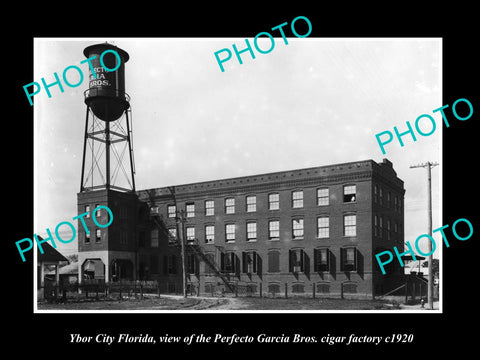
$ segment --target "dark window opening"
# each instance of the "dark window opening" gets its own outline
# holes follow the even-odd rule
[[[293,284],[292,287],[292,293],[304,293],[305,291],[305,285],[303,284]]]
[[[205,269],[204,271],[206,275],[211,275],[215,273],[216,264],[215,261],[215,254],[211,253],[206,253],[204,258],[205,264]]]
[[[293,250],[289,250],[289,271],[295,273],[304,272],[304,268],[305,258],[304,260],[305,255],[303,249],[297,249]]]
[[[280,267],[279,263],[280,255],[278,251],[272,251],[268,252],[268,272],[271,273],[276,273],[280,272]]]
[[[243,273],[252,274],[257,273],[258,267],[258,256],[256,252],[254,251],[251,251],[247,252],[242,252],[242,261],[243,267],[242,271]]]
[[[176,274],[177,270],[177,265],[176,256],[174,255],[165,255],[164,258],[164,273],[167,274]]]
[[[330,253],[329,249],[324,248],[326,249],[314,249],[314,271],[317,272],[329,272],[330,270]]]
[[[231,252],[229,253],[221,253],[221,271],[225,273],[236,273],[236,258],[235,253]]]
[[[357,249],[352,247],[353,248],[341,248],[341,271],[357,271],[357,256],[358,251]]]
[[[346,293],[357,293],[357,284],[353,283],[343,283],[343,292]]]
[[[146,243],[146,236],[145,231],[140,231],[139,234],[139,247],[145,247]]]
[[[347,185],[349,186],[344,186],[344,191],[343,202],[345,203],[352,202],[356,202],[356,185]]]
[[[272,284],[268,284],[268,293],[272,294],[274,296],[280,293],[280,284],[276,283],[270,283]]]
[[[196,254],[188,254],[186,257],[186,272],[189,274],[198,274],[198,268],[197,259],[195,255]]]
[[[319,285],[318,283],[316,288],[318,293],[321,293],[326,294],[330,293],[330,284],[324,283],[320,283]]]

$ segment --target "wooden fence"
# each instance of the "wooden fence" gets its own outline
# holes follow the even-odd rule
[[[159,296],[163,294],[183,295],[183,288],[181,282],[133,281],[106,282],[103,280],[91,279],[82,281],[81,285],[77,283],[67,284],[57,284],[50,282],[45,282],[43,298],[48,301],[81,301],[86,299],[97,300],[136,298],[143,298],[145,294]],[[225,296],[238,297],[259,297],[288,298],[292,297],[317,298],[333,298],[370,297],[366,294],[357,294],[356,291],[342,285],[340,293],[331,293],[319,284],[312,284],[306,285],[282,283],[272,283],[265,285],[260,282],[256,283],[245,283],[231,282],[228,286],[221,282],[205,282],[200,285],[194,282],[188,282],[186,291],[188,296],[204,296],[221,297]],[[416,296],[422,296],[425,289],[419,288]]]
[[[99,299],[107,299],[116,298],[121,299],[125,297],[138,297],[143,298],[143,294],[155,294],[166,293],[170,289],[176,290],[171,287],[167,287],[163,283],[161,287],[157,281],[127,281],[111,282],[107,283],[103,280],[94,279],[84,280],[81,284],[75,283],[64,284],[64,283],[57,284],[53,282],[46,282],[43,288],[45,301],[67,301],[71,299],[86,299],[90,298]]]

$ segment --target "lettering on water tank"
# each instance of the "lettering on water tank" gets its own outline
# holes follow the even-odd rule
[[[94,55],[84,60],[80,61],[80,64],[87,63],[90,69],[89,80],[89,87],[100,86],[110,86],[112,85],[105,73],[111,73],[113,77],[114,72],[120,67],[121,61],[120,55],[114,50],[108,49],[103,52],[100,56],[100,61],[101,67],[94,67],[91,61],[98,57]],[[23,86],[24,91],[31,106],[33,106],[32,98],[40,93],[42,89],[42,83],[44,89],[47,94],[48,98],[52,98],[50,88],[57,86],[61,93],[65,92],[61,79],[55,71],[53,74],[54,81],[49,80],[45,80],[45,77],[41,78],[41,83],[36,82],[32,82]],[[77,87],[82,84],[84,76],[81,68],[75,65],[70,65],[65,68],[63,72],[63,82],[69,87]],[[104,64],[102,60],[105,53],[112,53],[117,60],[116,66],[112,68],[104,67]],[[67,78],[67,74],[69,69],[75,70],[80,74],[80,80],[76,83],[71,83]],[[32,86],[33,88],[32,92],[28,91]]]
[[[96,74],[91,73],[89,77],[90,79],[89,83],[89,87],[102,86],[111,86],[111,84],[109,80],[105,78],[104,69],[101,67],[95,67],[93,72]]]

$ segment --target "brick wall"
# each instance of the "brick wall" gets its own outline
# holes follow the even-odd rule
[[[167,205],[176,203],[177,210],[185,210],[186,203],[194,203],[196,216],[186,218],[185,226],[194,226],[200,250],[214,255],[219,269],[221,253],[234,252],[241,269],[228,278],[234,282],[263,284],[264,292],[273,284],[279,284],[282,292],[286,282],[288,290],[304,288],[306,292],[312,292],[312,285],[318,285],[319,290],[329,289],[330,293],[340,293],[342,285],[346,291],[354,290],[360,294],[372,294],[374,287],[373,281],[375,272],[373,246],[377,246],[384,239],[373,239],[373,184],[379,182],[388,184],[403,197],[403,184],[396,176],[391,164],[385,163],[379,165],[372,161],[360,162],[247,177],[176,186],[172,197],[173,188],[162,188],[139,192],[139,198],[150,207],[158,207],[159,215],[167,228],[176,227],[175,219],[167,217]],[[242,262],[242,252],[255,251],[261,262],[260,273],[248,275],[241,272]],[[356,247],[358,271],[342,271],[340,262],[342,247]],[[330,252],[330,271],[314,272],[314,248],[328,248]],[[206,283],[222,283],[220,277],[205,275],[205,265],[201,260],[198,274],[189,276],[189,281],[198,284],[203,293]],[[294,275],[289,267],[290,249],[303,249],[305,256],[304,271]],[[329,216],[329,238],[317,239],[317,220],[319,216]],[[344,215],[356,214],[356,236],[344,236]],[[279,272],[272,273],[268,271],[268,253],[273,250],[279,251]],[[304,237],[298,240],[292,238],[292,219],[303,218]],[[278,220],[280,224],[280,235],[278,240],[268,240],[269,220]],[[317,206],[317,188],[329,188],[329,206]],[[352,202],[344,202],[344,185],[356,185],[356,199]],[[292,208],[292,191],[303,190],[303,208]],[[205,225],[215,225],[215,244],[205,244]],[[247,241],[247,222],[256,221],[257,241]],[[272,193],[279,193],[279,210],[268,210],[268,195]],[[225,241],[225,224],[235,224],[235,242]],[[256,212],[246,212],[246,197],[256,195]],[[235,214],[225,214],[225,198],[235,198]],[[214,216],[205,216],[205,204],[207,200],[214,200]],[[164,237],[161,242],[168,247],[163,251],[178,253],[178,248],[166,245],[169,241]],[[376,206],[375,212],[381,214],[387,210]],[[149,248],[140,250],[148,254]]]
[[[369,160],[364,161],[183,185],[139,191],[135,194],[103,190],[78,193],[78,210],[81,215],[89,205],[91,213],[96,205],[107,205],[114,213],[114,223],[102,230],[101,242],[95,239],[96,226],[91,217],[85,220],[91,234],[90,243],[86,243],[83,228],[79,221],[79,252],[108,251],[120,258],[131,259],[136,278],[158,280],[162,283],[181,285],[181,255],[179,246],[169,243],[168,234],[170,228],[180,233],[176,219],[167,215],[168,205],[176,204],[176,210],[186,210],[186,203],[195,204],[194,216],[185,218],[184,227],[195,227],[196,250],[189,248],[188,253],[195,253],[196,266],[188,281],[198,285],[201,293],[208,292],[208,284],[223,284],[222,278],[206,271],[203,254],[212,254],[217,270],[221,270],[223,254],[234,253],[237,264],[236,272],[226,276],[230,282],[261,285],[265,293],[274,288],[279,288],[283,293],[286,283],[288,292],[300,291],[311,292],[314,285],[318,294],[325,292],[336,294],[353,292],[369,296],[396,285],[400,278],[400,269],[395,270],[393,276],[381,276],[374,256],[378,249],[403,243],[403,182],[397,177],[392,165],[387,159],[380,163]],[[328,249],[329,268],[318,272],[315,265],[316,249]],[[245,252],[255,252],[257,261],[256,273],[244,273]],[[344,219],[346,215],[356,215],[356,236],[345,236]],[[375,215],[385,220],[389,218],[392,226],[389,238],[383,230],[377,231],[374,223]],[[319,238],[317,232],[318,217],[329,217],[328,237]],[[292,267],[291,250],[298,250],[298,257],[303,252],[303,269],[296,273]],[[303,239],[293,239],[293,220],[303,219]],[[269,239],[269,222],[273,220],[279,221],[279,238],[273,240]],[[328,188],[328,205],[318,205],[317,200],[318,188]],[[278,271],[269,272],[269,258],[272,251],[278,252]],[[248,222],[256,222],[256,241],[247,241],[247,226]],[[226,242],[225,224],[235,224],[235,241]],[[293,208],[293,191],[303,191],[303,207]],[[344,199],[344,186],[355,185],[355,200]],[[214,226],[214,244],[206,243],[205,225]],[[269,210],[269,196],[277,192],[279,199],[279,209]],[[235,198],[235,214],[226,214],[225,207],[226,198]],[[255,196],[256,211],[247,212],[247,196]],[[356,270],[345,269],[341,264],[347,262],[342,257],[355,259]],[[205,205],[206,200],[214,202],[214,215],[206,215]],[[401,209],[393,205],[396,196],[402,203]],[[378,190],[382,188],[383,202],[379,198]],[[392,232],[395,221],[399,232]],[[102,224],[109,219],[99,219]],[[121,252],[130,253],[120,257]],[[390,202],[386,201],[390,192]]]

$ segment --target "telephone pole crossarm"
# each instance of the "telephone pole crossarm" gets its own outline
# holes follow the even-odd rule
[[[439,164],[436,162],[426,162],[426,163],[414,165],[410,166],[410,168],[427,168],[428,196],[428,233],[431,238],[432,236],[432,212],[431,179],[431,169]],[[432,244],[430,241],[428,244],[428,250],[430,255],[428,257],[428,299],[429,309],[433,310],[433,276],[432,265],[433,261],[432,250]]]

